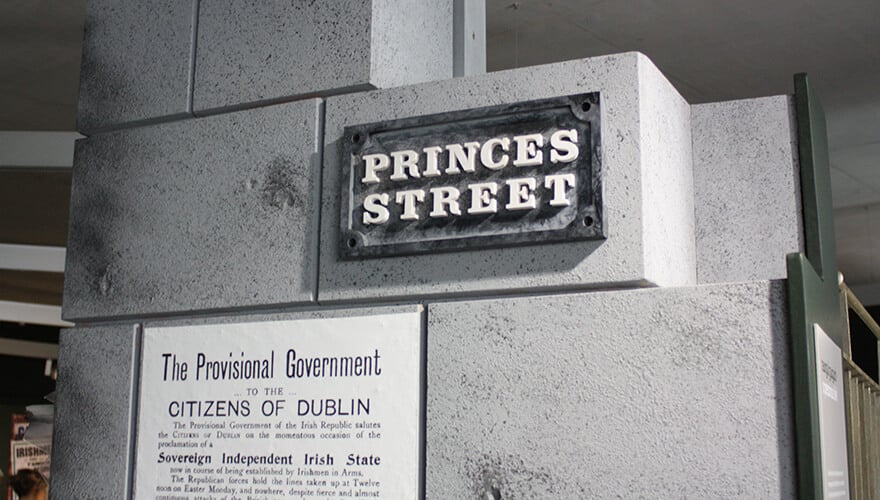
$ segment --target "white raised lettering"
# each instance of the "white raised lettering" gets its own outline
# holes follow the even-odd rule
[[[425,177],[434,177],[442,175],[438,168],[438,156],[441,151],[442,153],[443,148],[436,146],[423,148],[423,151],[426,155],[426,167],[422,175]]]
[[[428,215],[433,218],[447,217],[448,213],[445,207],[448,207],[450,213],[457,215],[461,215],[458,200],[460,196],[460,191],[454,187],[437,187],[429,189],[433,199],[433,209]]]
[[[468,186],[471,196],[471,201],[470,206],[467,210],[468,214],[476,214],[497,213],[497,200],[494,198],[497,193],[498,185],[494,182],[488,182],[486,183],[475,183]]]
[[[416,211],[416,202],[424,202],[425,193],[424,190],[418,189],[416,190],[410,190],[398,191],[396,194],[395,200],[397,204],[402,204],[403,208],[403,212],[399,219],[403,220],[418,220],[419,218],[418,214]]]
[[[386,192],[379,194],[371,194],[365,197],[364,204],[363,224],[367,225],[374,224],[383,224],[389,220],[389,212],[387,208],[389,196]]]
[[[475,171],[476,152],[479,150],[480,146],[479,142],[468,142],[463,144],[450,144],[446,145],[446,149],[449,153],[448,167],[444,172],[448,174],[456,174],[460,173],[458,166],[460,165],[462,170],[471,173]]]
[[[536,208],[537,202],[533,192],[535,188],[536,183],[534,178],[526,178],[508,179],[506,182],[509,188],[509,201],[505,207],[509,210],[523,210]]]
[[[493,157],[495,148],[500,146],[502,150],[506,152],[509,150],[510,142],[509,138],[503,137],[505,138],[493,138],[486,141],[483,145],[480,152],[481,163],[487,168],[491,170],[499,170],[507,166],[510,157],[506,154],[502,154],[496,162]]]
[[[550,138],[551,151],[550,152],[550,159],[552,163],[556,163],[561,162],[565,163],[573,161],[579,156],[579,149],[577,144],[578,138],[578,133],[576,129],[569,130],[559,130],[553,133]]]
[[[527,134],[529,135],[516,136],[512,139],[516,142],[516,157],[513,162],[513,166],[530,166],[541,165],[543,162],[543,152],[537,149],[543,146],[543,134]]]
[[[415,151],[411,150],[402,150],[389,153],[393,160],[393,172],[389,179],[396,181],[404,181],[410,178],[419,178],[420,176],[417,163],[420,155]]]
[[[567,206],[571,204],[566,195],[566,187],[575,187],[575,175],[572,173],[567,173],[563,174],[559,174],[547,175],[544,182],[545,188],[552,190],[552,197],[548,204],[551,206]]]
[[[390,160],[388,156],[379,152],[378,154],[374,154],[364,155],[363,158],[365,166],[365,175],[362,180],[362,183],[366,184],[371,183],[379,183],[380,180],[376,174],[377,171],[386,170],[390,164]]]

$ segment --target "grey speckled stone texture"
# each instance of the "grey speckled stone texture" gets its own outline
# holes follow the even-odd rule
[[[136,328],[133,324],[92,328],[79,328],[62,331],[60,339],[59,370],[55,411],[51,483],[52,499],[118,499],[127,498],[129,483],[128,456],[134,445],[131,427],[134,411],[132,400],[136,362]]]
[[[288,303],[305,303],[314,299],[317,264],[318,199],[320,148],[317,140],[322,103],[317,99],[97,135],[77,142],[73,176],[63,315],[70,319],[93,318]]]
[[[159,0],[147,2],[117,2],[113,0],[88,0],[87,5],[77,120],[77,129],[84,134],[129,122],[173,118],[191,114],[190,97],[196,0]]]
[[[502,292],[511,290],[562,289],[633,285],[684,285],[694,283],[696,273],[693,229],[690,108],[648,59],[637,52],[494,73],[412,86],[329,98],[327,102],[324,163],[319,300],[326,301],[391,297],[438,296],[468,292]],[[608,238],[604,241],[588,241],[416,256],[344,261],[338,259],[341,140],[344,126],[594,91],[601,92],[604,207]]]
[[[733,282],[760,279],[786,278],[786,253],[803,251],[803,243],[796,136],[793,105],[788,95],[692,106],[694,153],[694,171],[698,282],[703,283]]]
[[[428,305],[428,369],[426,439],[426,499],[489,498],[485,493],[495,487],[501,498],[795,498],[796,479],[790,366],[784,281],[763,281],[724,285],[604,292]]]
[[[270,313],[264,313],[244,312],[238,315],[228,315],[191,318],[167,319],[160,319],[148,320],[143,323],[144,328],[171,327],[198,325],[206,325],[240,323],[295,320],[306,319],[320,319],[359,316],[383,315],[388,314],[411,313],[424,310],[422,305],[409,304],[405,305],[346,308],[323,308],[307,310],[287,311],[281,310]]]
[[[194,107],[197,113],[261,102],[293,98],[306,95],[325,95],[362,89],[390,87],[452,77],[452,0],[429,1],[413,0],[337,0],[330,2],[241,2],[229,0],[200,0],[199,23],[194,91]]]

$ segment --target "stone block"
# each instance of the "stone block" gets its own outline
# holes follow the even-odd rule
[[[783,281],[755,282],[695,287],[665,288],[428,304],[428,343],[426,421],[426,499],[463,498],[661,498],[794,498],[796,494],[795,441],[785,286]]]
[[[195,30],[196,0],[161,0],[150,2],[129,2],[121,3],[110,0],[89,0],[86,4],[85,30],[80,81],[80,92],[77,116],[77,129],[87,135],[98,130],[117,127],[125,123],[177,118],[191,114],[191,82]]]
[[[793,104],[787,95],[754,99],[697,105],[692,107],[694,154],[694,183],[698,281],[702,283],[734,282],[761,279],[778,279],[787,277],[785,254],[804,251],[796,134]]]
[[[690,108],[647,58],[637,52],[519,69],[411,86],[328,98],[326,112],[321,244],[320,301],[399,297],[440,296],[460,293],[583,288],[605,286],[684,285],[695,282]],[[338,249],[343,130],[345,126],[576,94],[600,91],[603,200],[607,239],[603,241],[585,241],[401,257],[389,257],[350,261],[340,260]]]
[[[65,281],[64,316],[71,319],[93,318],[277,304],[305,303],[314,299],[317,268],[317,235],[320,146],[317,142],[322,103],[316,99],[209,117],[148,126],[97,135],[79,141],[76,148]]]
[[[138,363],[136,326],[132,325],[63,329],[60,338],[59,365],[55,410],[52,462],[51,489],[53,498],[127,498],[131,480],[128,461],[134,446],[132,427],[135,410],[133,398]]]
[[[199,22],[194,91],[194,105],[197,113],[257,103],[287,100],[303,96],[326,95],[365,89],[390,87],[452,77],[452,1],[344,0],[329,2],[237,2],[229,0],[201,0],[199,8]]]
[[[424,311],[423,306],[412,304],[404,305],[398,305],[334,309],[328,308],[289,310],[279,310],[272,312],[261,312],[245,311],[237,315],[202,316],[185,318],[163,319],[149,319],[144,322],[144,328],[158,328],[205,325],[220,325],[224,324],[319,319],[344,318],[358,316],[389,315]]]

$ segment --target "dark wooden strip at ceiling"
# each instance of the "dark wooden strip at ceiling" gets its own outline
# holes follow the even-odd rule
[[[71,180],[71,169],[20,168],[0,168],[0,243],[35,245],[66,246]]]
[[[53,305],[62,305],[63,273],[9,270],[0,269],[0,301],[7,301]]]

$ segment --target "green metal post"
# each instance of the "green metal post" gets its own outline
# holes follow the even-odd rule
[[[795,100],[803,214],[805,254],[788,254],[787,259],[788,285],[794,389],[799,499],[823,499],[820,443],[818,393],[815,367],[816,355],[813,337],[813,325],[818,324],[838,346],[843,347],[843,340],[846,333],[845,320],[839,303],[838,271],[835,247],[828,152],[824,113],[805,74],[797,74],[795,78]]]

